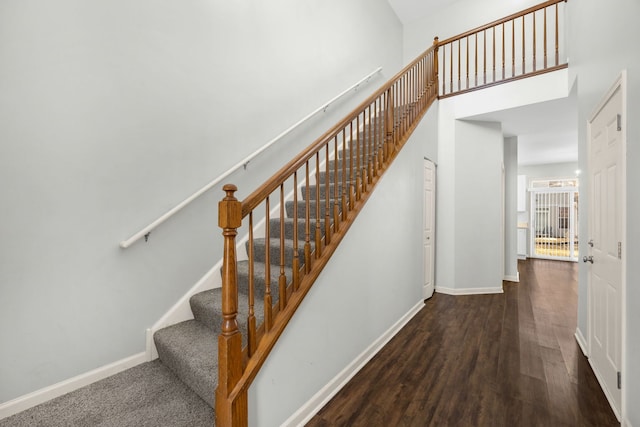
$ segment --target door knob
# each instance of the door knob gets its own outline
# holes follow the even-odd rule
[[[594,260],[593,262],[593,256],[585,256],[584,255],[583,260],[584,263],[589,262],[593,264]]]
[[[588,241],[588,245],[591,247],[595,246],[594,245],[593,239],[591,239]]]

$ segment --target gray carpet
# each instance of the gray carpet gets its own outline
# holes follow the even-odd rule
[[[153,426],[183,427],[215,426],[213,409],[184,384],[167,368],[158,359],[149,363],[145,363],[22,412],[11,417],[0,420],[0,427],[66,427],[73,426],[136,427]]]

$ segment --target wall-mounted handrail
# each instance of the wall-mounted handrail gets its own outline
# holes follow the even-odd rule
[[[203,187],[145,227],[127,239],[120,242],[120,247],[126,249],[143,237],[147,238],[154,229],[206,192],[211,189],[239,169],[246,166],[256,157],[302,124],[321,111],[325,111],[333,103],[340,98],[352,91],[356,91],[362,83],[366,83],[376,74],[383,69],[379,67],[325,103],[294,124],[272,139],[260,148],[243,159],[225,172]]]

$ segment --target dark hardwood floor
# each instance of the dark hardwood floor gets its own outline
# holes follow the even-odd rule
[[[615,426],[619,425],[588,363],[575,340],[577,296],[577,267],[575,263],[540,260],[526,260],[519,263],[520,283],[504,282],[504,294],[468,296],[434,295],[419,312],[306,426]]]

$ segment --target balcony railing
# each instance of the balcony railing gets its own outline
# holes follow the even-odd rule
[[[560,24],[564,20],[565,0],[551,0],[496,21],[439,42],[440,82],[440,98],[456,95],[483,88],[560,69],[567,67]]]

